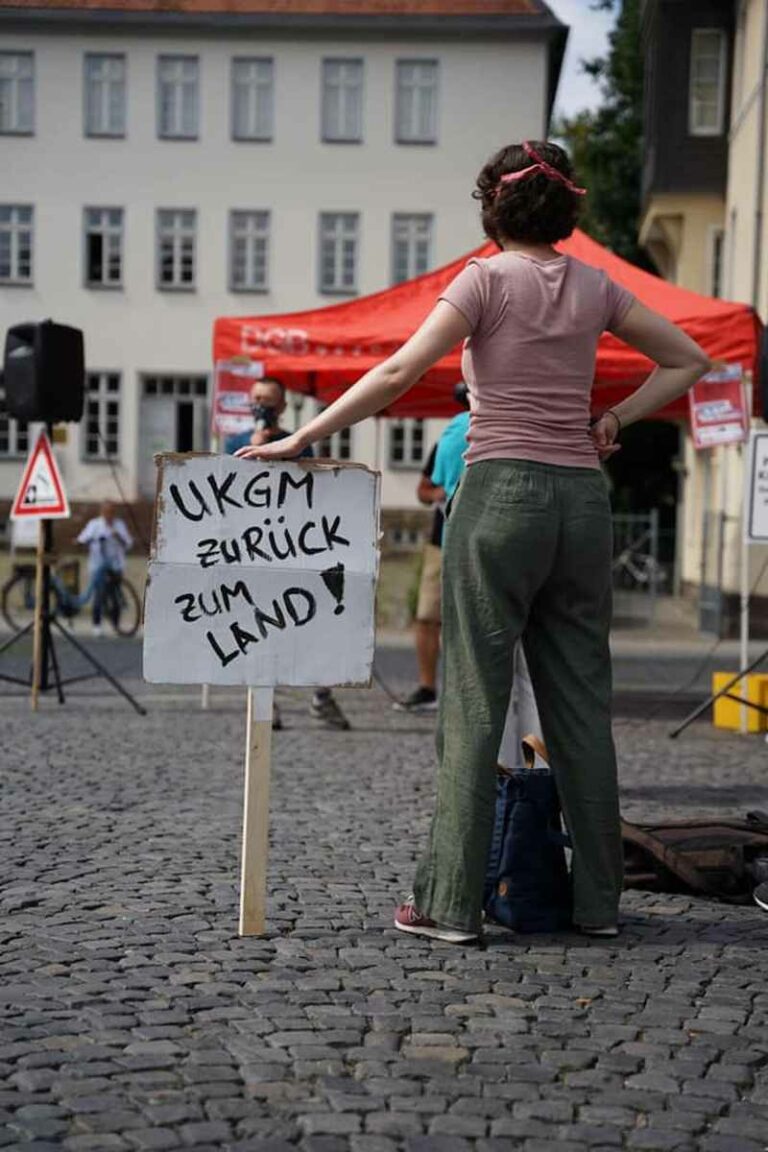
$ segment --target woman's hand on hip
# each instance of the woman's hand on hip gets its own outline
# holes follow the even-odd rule
[[[590,427],[590,435],[596,448],[600,460],[604,461],[621,449],[621,445],[616,442],[620,426],[618,419],[610,409],[597,419]]]

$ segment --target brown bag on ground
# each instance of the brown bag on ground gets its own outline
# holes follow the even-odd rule
[[[660,824],[634,824],[622,820],[625,872],[624,887],[658,892],[681,893],[706,897],[737,904],[751,904],[752,892],[757,884],[768,878],[768,812],[749,812],[743,820],[685,820]]]

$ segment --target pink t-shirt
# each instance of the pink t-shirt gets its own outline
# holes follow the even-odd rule
[[[569,466],[598,467],[597,455],[588,431],[597,345],[602,331],[614,329],[624,317],[635,299],[632,293],[612,281],[605,272],[565,255],[545,261],[515,252],[504,252],[487,259],[472,259],[440,296],[461,311],[471,325],[472,335],[466,340],[462,361],[463,374],[470,391],[471,418],[466,463],[496,458],[529,460]]]

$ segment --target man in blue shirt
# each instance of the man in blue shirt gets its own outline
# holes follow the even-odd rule
[[[280,426],[280,419],[286,408],[286,398],[284,386],[277,379],[266,377],[253,383],[250,396],[254,425],[253,429],[226,437],[225,452],[231,454],[248,445],[259,445],[284,438],[290,434]],[[339,730],[349,730],[350,724],[329,688],[319,688],[314,693],[310,707],[310,715],[327,727]],[[280,713],[275,704],[273,715],[273,727],[277,729],[283,728]],[[311,458],[314,454],[310,445],[300,453],[300,458]]]
[[[465,466],[463,456],[466,450],[469,425],[469,411],[464,411],[450,421],[430,455],[419,482],[417,495],[420,502],[435,508],[432,532],[424,547],[414,630],[419,679],[418,687],[406,697],[393,705],[396,710],[418,713],[435,711],[437,707],[437,670],[440,646],[441,620],[441,550],[443,530],[443,514],[446,504],[454,495]],[[468,404],[467,385],[460,381],[454,391],[455,400],[466,408]]]

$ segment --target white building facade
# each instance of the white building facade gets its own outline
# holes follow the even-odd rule
[[[149,5],[144,1],[16,5],[0,0],[0,317],[3,327],[48,317],[84,329],[88,375],[85,417],[57,450],[72,502],[116,498],[114,471],[128,500],[153,497],[155,451],[209,448],[212,322],[219,315],[261,315],[309,308],[376,291],[448,261],[482,241],[477,208],[469,196],[477,170],[492,151],[513,139],[545,136],[567,31],[542,4],[510,0],[396,0],[345,4],[342,15],[317,13],[341,5],[247,0],[206,4],[204,0]],[[442,424],[384,422],[378,447],[385,507],[414,507],[417,475]],[[0,501],[13,497],[30,432],[3,411],[0,415]],[[333,448],[372,465],[377,453],[375,429],[362,424]],[[290,419],[307,419],[312,400]]]

